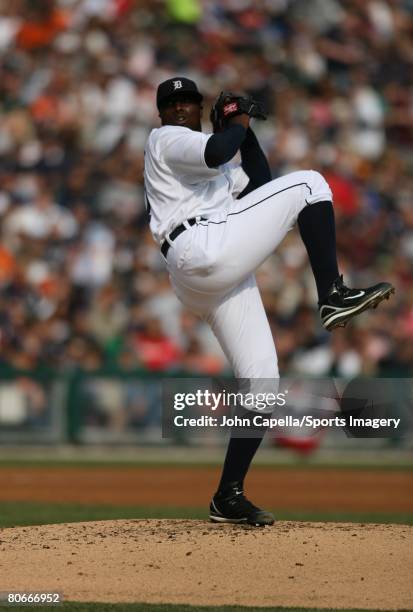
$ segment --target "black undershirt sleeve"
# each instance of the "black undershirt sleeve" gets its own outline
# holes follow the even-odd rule
[[[230,161],[235,155],[239,149],[246,135],[247,131],[242,125],[236,124],[230,124],[226,130],[212,135],[207,142],[204,154],[206,165],[212,169]]]
[[[240,147],[242,167],[250,180],[245,189],[239,194],[238,198],[245,196],[250,192],[267,183],[272,179],[269,165],[266,157],[252,129],[249,126],[245,138]]]
[[[250,180],[248,184],[238,197],[240,198],[257,188],[271,181],[271,171],[266,157],[254,133],[250,127],[247,130],[242,126],[238,124],[231,124],[225,131],[214,134],[208,139],[205,150],[204,156],[207,166],[211,168],[217,167],[228,162],[234,157],[238,150],[240,150],[242,167]]]

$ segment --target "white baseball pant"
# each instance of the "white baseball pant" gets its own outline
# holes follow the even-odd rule
[[[184,305],[205,319],[210,325],[228,359],[236,378],[279,378],[276,349],[268,321],[256,283],[254,272],[276,248],[295,223],[300,212],[305,206],[322,201],[332,201],[332,193],[323,176],[312,170],[295,172],[271,181],[240,199],[231,201],[230,211],[210,217],[207,221],[200,220],[176,238],[168,252],[167,265],[173,287],[178,297]]]

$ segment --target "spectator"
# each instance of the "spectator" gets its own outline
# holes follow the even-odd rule
[[[280,0],[275,2],[196,0],[184,2],[141,0],[1,0],[0,5],[0,341],[2,362],[19,367],[52,366],[98,368],[109,362],[127,370],[142,366],[160,371],[185,367],[196,372],[224,371],[227,364],[200,322],[189,320],[169,291],[163,260],[148,234],[142,181],[143,149],[149,131],[158,124],[154,102],[157,83],[179,72],[197,80],[205,93],[205,123],[212,97],[222,89],[246,90],[264,102],[270,112],[267,123],[255,126],[269,158],[274,176],[305,167],[317,168],[326,176],[334,192],[340,265],[351,285],[385,277],[397,286],[396,298],[370,315],[356,333],[332,339],[321,330],[312,311],[314,290],[296,233],[291,231],[280,254],[267,261],[257,276],[277,342],[281,370],[316,368],[321,372],[400,371],[411,374],[413,224],[411,160],[413,117],[411,74],[413,51],[413,13],[410,0],[322,0]]]

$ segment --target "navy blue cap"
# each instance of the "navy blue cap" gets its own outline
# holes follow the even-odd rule
[[[191,94],[197,102],[202,103],[203,97],[199,91],[195,82],[185,77],[174,77],[163,82],[158,86],[157,93],[157,105],[158,110],[166,100],[173,95],[178,94]]]

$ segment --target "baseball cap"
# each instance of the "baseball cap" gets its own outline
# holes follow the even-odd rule
[[[169,97],[175,94],[191,94],[199,104],[203,99],[203,97],[199,91],[195,82],[187,78],[181,77],[174,77],[163,82],[158,86],[157,93],[157,105],[158,109]]]

